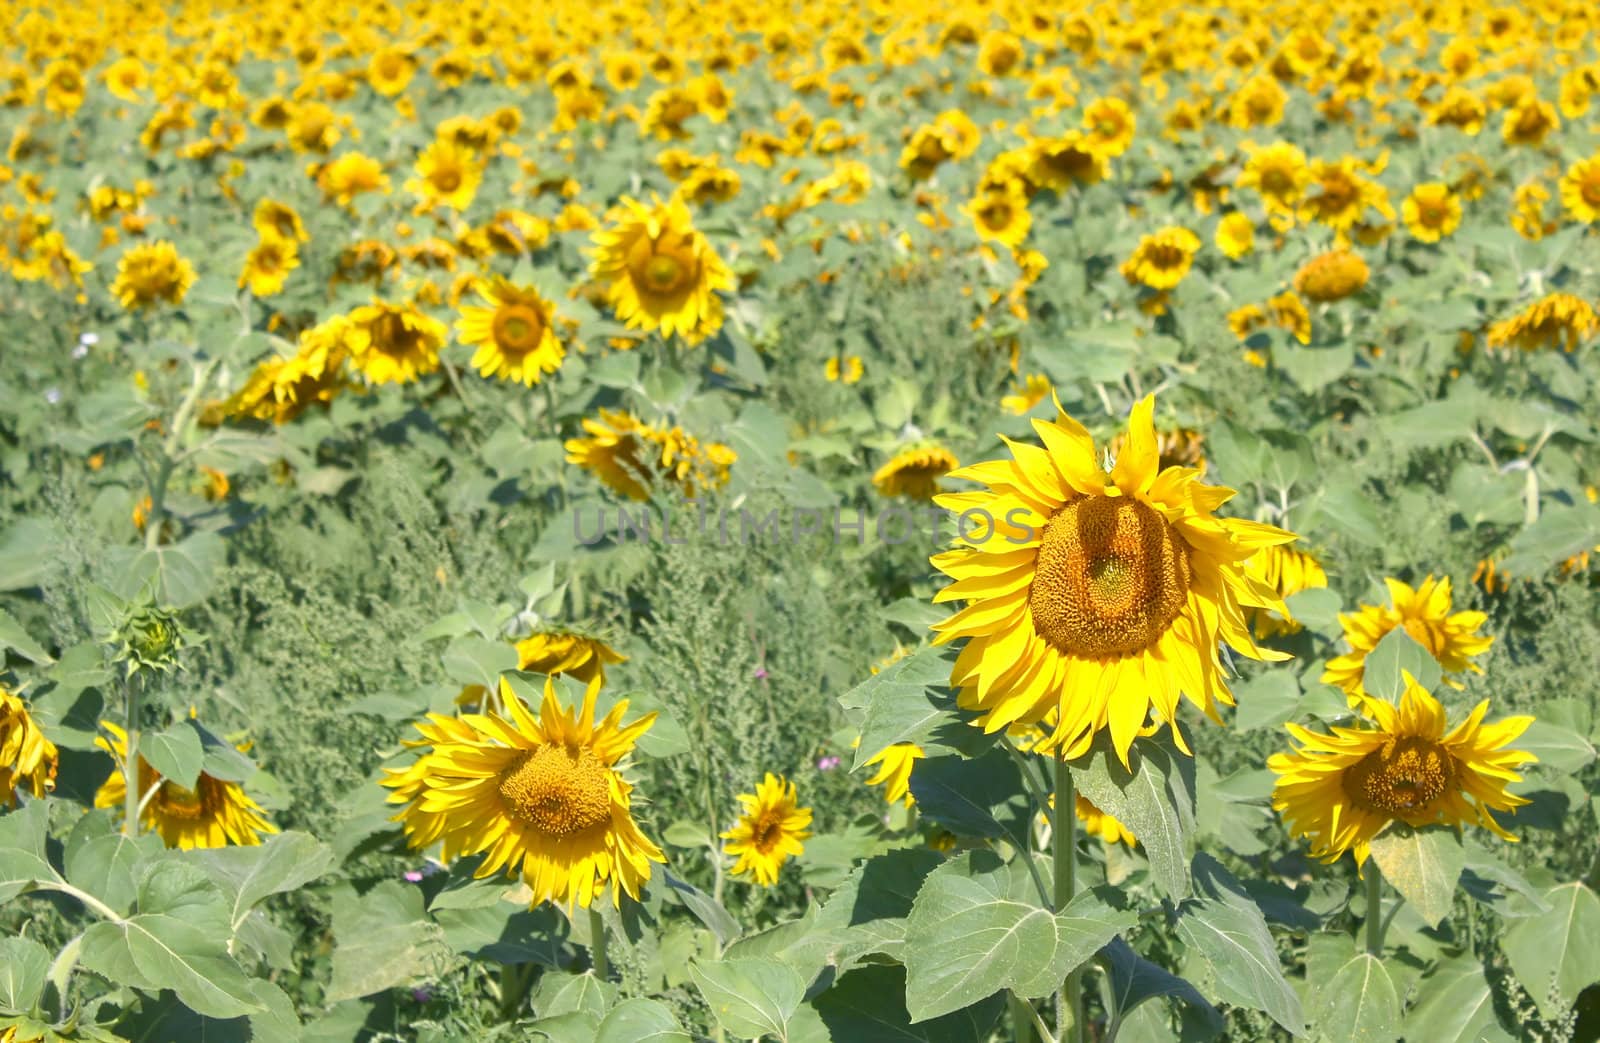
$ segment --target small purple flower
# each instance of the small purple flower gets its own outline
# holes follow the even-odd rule
[[[411,990],[414,1001],[420,1004],[426,1004],[432,1000],[432,993],[430,989],[425,987],[418,987]]]
[[[755,679],[764,680],[769,676],[768,672],[764,666],[758,666],[755,670],[753,675]]]
[[[841,762],[840,757],[830,755],[820,758],[817,762],[817,767],[819,771],[828,771],[838,767]]]
[[[414,883],[419,883],[424,879],[424,874],[418,870],[411,870],[404,873],[404,878],[407,882]]]

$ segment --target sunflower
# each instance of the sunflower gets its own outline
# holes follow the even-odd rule
[[[264,197],[257,203],[253,212],[252,225],[262,239],[272,236],[298,243],[308,242],[310,238],[296,210],[289,205]]]
[[[967,638],[950,676],[961,706],[981,713],[977,722],[991,733],[1017,723],[1032,724],[1054,715],[1053,731],[1040,748],[1062,750],[1069,759],[1086,752],[1096,732],[1106,728],[1124,765],[1130,745],[1151,716],[1172,726],[1177,745],[1188,752],[1175,720],[1180,693],[1218,720],[1218,703],[1233,703],[1216,647],[1219,639],[1251,658],[1280,661],[1288,656],[1256,646],[1248,631],[1245,608],[1284,609],[1274,591],[1248,575],[1242,563],[1264,547],[1293,541],[1295,534],[1259,523],[1212,514],[1234,491],[1200,484],[1198,469],[1159,466],[1153,395],[1134,406],[1125,445],[1108,474],[1086,429],[1062,411],[1055,422],[1032,421],[1045,447],[1007,441],[1014,459],[979,463],[951,475],[987,484],[986,490],[942,495],[935,502],[981,524],[959,526],[958,548],[934,556],[931,563],[955,581],[935,595],[935,602],[964,599],[968,606],[936,625],[936,644]]]
[[[356,309],[347,316],[344,339],[353,365],[373,384],[412,382],[439,368],[439,351],[449,337],[444,323],[421,312],[413,304],[397,305],[380,301]]]
[[[1543,347],[1561,345],[1569,352],[1600,331],[1600,317],[1592,306],[1582,299],[1572,295],[1558,292],[1549,294],[1510,317],[1495,323],[1489,328],[1487,340],[1490,347],[1503,347],[1514,345],[1525,350],[1536,350]]]
[[[1290,723],[1285,726],[1301,746],[1269,757],[1268,766],[1278,777],[1272,797],[1272,808],[1282,813],[1291,834],[1311,840],[1311,855],[1331,864],[1349,850],[1360,868],[1368,857],[1370,842],[1394,820],[1414,826],[1480,824],[1508,841],[1516,839],[1495,820],[1490,811],[1510,811],[1529,802],[1506,791],[1506,784],[1521,781],[1514,769],[1537,759],[1530,753],[1505,748],[1531,725],[1533,717],[1513,717],[1485,726],[1489,700],[1481,701],[1463,721],[1446,734],[1447,717],[1441,705],[1407,673],[1407,684],[1398,706],[1376,699],[1365,704],[1375,728],[1358,719],[1355,727],[1334,727],[1327,735]]]
[[[236,783],[201,772],[192,790],[164,778],[140,756],[138,770],[144,827],[160,835],[167,847],[184,849],[218,848],[230,845],[258,846],[261,835],[279,832],[264,816],[264,810]],[[96,808],[125,808],[126,784],[123,769],[127,756],[127,737],[123,729],[111,722],[100,722],[110,737],[96,736],[95,745],[112,756],[118,765],[93,797]]]
[[[416,71],[416,60],[402,47],[390,46],[375,51],[368,61],[365,72],[368,84],[377,93],[386,97],[395,97],[404,92]]]
[[[1180,226],[1169,226],[1154,233],[1143,236],[1132,255],[1121,266],[1120,271],[1129,283],[1142,284],[1154,290],[1168,290],[1176,287],[1189,272],[1195,254],[1201,247],[1201,241],[1194,233]]]
[[[1262,549],[1245,563],[1246,572],[1284,598],[1308,589],[1327,587],[1327,577],[1322,565],[1309,552],[1280,545]],[[1299,632],[1303,627],[1285,610],[1281,617],[1257,608],[1250,613],[1254,631],[1259,638]]]
[[[1366,285],[1369,275],[1369,267],[1359,255],[1345,249],[1335,249],[1318,255],[1307,261],[1297,272],[1293,281],[1294,290],[1303,297],[1315,302],[1324,303],[1343,299],[1356,293]]]
[[[629,701],[620,699],[598,725],[594,719],[599,684],[591,681],[577,710],[560,704],[553,680],[546,680],[542,705],[536,717],[502,678],[499,701],[509,714],[468,714],[456,719],[435,714],[416,726],[422,738],[406,744],[430,749],[405,770],[387,769],[383,785],[395,790],[388,802],[404,805],[397,816],[413,849],[441,842],[443,861],[484,854],[473,875],[481,879],[502,871],[520,875],[533,893],[532,903],[576,904],[586,908],[610,886],[613,904],[620,906],[622,893],[637,901],[652,872],[650,863],[666,861],[660,849],[641,832],[631,814],[631,787],[617,767],[655,720],[654,712],[622,725]]]
[[[1506,112],[1502,126],[1502,138],[1507,145],[1536,147],[1542,144],[1548,135],[1561,125],[1553,104],[1531,96]]]
[[[406,189],[419,197],[424,208],[447,206],[459,212],[467,210],[473,200],[483,177],[483,165],[474,153],[447,140],[437,140],[428,145],[416,162],[414,169],[416,176],[406,182]]]
[[[753,794],[739,794],[738,798],[745,810],[734,828],[719,835],[728,842],[724,852],[737,858],[732,870],[734,876],[751,875],[762,886],[775,886],[781,865],[791,856],[803,854],[802,842],[811,835],[809,829],[813,815],[811,808],[798,808],[796,786],[768,772]]]
[[[470,362],[483,377],[518,382],[530,387],[539,382],[545,373],[554,373],[560,368],[565,352],[553,329],[553,306],[531,287],[519,287],[502,278],[479,288],[479,294],[491,306],[464,308],[456,327],[462,343],[478,346]]]
[[[1482,130],[1487,114],[1487,107],[1479,96],[1463,86],[1452,86],[1446,92],[1442,99],[1428,110],[1428,121],[1430,125],[1454,126],[1470,136],[1475,136]]]
[[[552,675],[565,674],[585,683],[605,683],[605,665],[623,663],[628,659],[597,638],[567,630],[547,630],[534,633],[516,643],[519,662],[518,669]]]
[[[195,270],[170,241],[161,240],[150,243],[135,245],[126,251],[119,260],[116,276],[110,289],[126,310],[146,309],[160,301],[176,305],[181,303],[197,278]]]
[[[256,298],[268,297],[281,292],[291,271],[299,266],[298,252],[294,242],[275,235],[270,235],[263,238],[249,253],[238,281],[240,288],[247,287]]]
[[[1090,103],[1084,110],[1082,125],[1085,135],[1084,142],[1089,151],[1097,156],[1108,160],[1122,155],[1132,143],[1136,132],[1136,119],[1126,103],[1117,98],[1102,98]]]
[[[896,743],[886,748],[867,761],[862,767],[878,765],[878,771],[866,780],[867,785],[885,785],[884,799],[889,804],[901,803],[908,809],[916,802],[908,787],[915,761],[927,756],[921,747],[914,743]]]
[[[1215,235],[1215,244],[1220,251],[1230,259],[1236,260],[1249,254],[1254,251],[1254,222],[1245,214],[1236,210],[1222,218],[1218,225]]]
[[[1310,317],[1304,303],[1296,293],[1289,291],[1274,296],[1267,302],[1275,324],[1289,331],[1300,344],[1309,344],[1312,335]]]
[[[1014,249],[1018,248],[1027,235],[1032,221],[1023,184],[1017,180],[1009,180],[999,184],[991,184],[981,188],[965,209],[980,238],[999,242]]]
[[[1361,219],[1370,207],[1392,221],[1394,214],[1385,189],[1361,173],[1356,160],[1346,157],[1337,162],[1315,161],[1307,173],[1312,190],[1303,199],[1300,208],[1301,219],[1320,222],[1339,232],[1347,231]]]
[[[1021,416],[1028,413],[1051,393],[1052,385],[1048,377],[1042,374],[1031,374],[1026,377],[1021,386],[1014,386],[1014,393],[1002,398],[1000,404],[1002,409],[1014,415]]]
[[[959,460],[945,448],[935,445],[904,449],[896,454],[873,474],[872,482],[881,495],[888,497],[903,497],[920,500],[932,500],[940,490],[938,481],[959,466]]]
[[[1513,227],[1520,235],[1529,240],[1538,240],[1555,232],[1559,224],[1546,216],[1545,205],[1551,198],[1550,191],[1534,180],[1517,186],[1513,195],[1513,212],[1510,220]]]
[[[1383,637],[1396,628],[1402,629],[1435,658],[1447,675],[1465,672],[1483,673],[1482,668],[1469,659],[1487,650],[1495,639],[1477,632],[1488,617],[1481,611],[1451,612],[1451,579],[1447,576],[1436,580],[1431,574],[1416,589],[1395,578],[1385,579],[1393,607],[1363,605],[1357,613],[1340,613],[1339,620],[1352,651],[1329,661],[1320,681],[1338,686],[1348,694],[1352,707],[1368,698],[1363,686],[1365,659]],[[1445,683],[1458,689],[1463,686],[1447,677]]]
[[[1462,205],[1460,199],[1442,181],[1417,185],[1402,204],[1401,216],[1412,236],[1422,242],[1435,242],[1453,233],[1460,224],[1462,217]]]
[[[650,498],[649,484],[654,473],[646,461],[651,457],[650,429],[642,421],[626,412],[601,408],[598,420],[586,418],[581,423],[588,437],[570,439],[565,442],[567,461],[592,472],[606,485],[624,496],[642,501]]]
[[[315,168],[315,180],[325,197],[347,206],[356,196],[374,191],[388,193],[390,182],[378,160],[358,152],[348,152],[327,163]]]
[[[1309,181],[1309,171],[1304,151],[1285,141],[1252,150],[1236,181],[1238,188],[1255,188],[1269,211],[1286,214],[1293,214]]]
[[[142,101],[141,94],[149,85],[149,74],[144,64],[136,57],[125,55],[108,65],[102,75],[108,91],[119,100],[134,104]]]
[[[859,356],[847,356],[842,359],[836,355],[828,358],[825,363],[824,372],[825,378],[830,382],[842,382],[848,385],[860,382],[864,373],[864,364]]]
[[[25,788],[34,798],[41,798],[54,789],[59,760],[57,747],[45,737],[20,697],[0,684],[0,805],[15,807],[17,790]]]
[[[1070,131],[1061,137],[1035,140],[1028,144],[1024,158],[1026,163],[1022,174],[1034,188],[1051,190],[1060,193],[1071,187],[1092,184],[1103,180],[1109,171],[1108,161],[1090,148],[1084,136],[1078,131]]]
[[[613,227],[593,234],[595,251],[590,273],[606,285],[607,296],[618,317],[631,328],[660,331],[665,338],[680,334],[692,346],[722,327],[723,303],[714,291],[733,289],[735,278],[693,223],[685,202],[675,198],[649,206],[624,196],[619,209],[613,212]]]
[[[1560,181],[1559,188],[1562,205],[1576,220],[1589,223],[1600,222],[1600,152],[1592,157],[1572,163]]]

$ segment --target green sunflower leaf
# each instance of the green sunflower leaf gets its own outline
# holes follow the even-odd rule
[[[1242,886],[1214,859],[1203,853],[1195,855],[1193,866],[1196,897],[1183,902],[1177,924],[1178,935],[1197,957],[1204,976],[1184,972],[1195,982],[1201,994],[1214,1001],[1262,1010],[1289,1032],[1300,1035],[1305,1023],[1300,998],[1284,976],[1277,949],[1261,911]]]
[[[1600,981],[1600,897],[1580,880],[1551,887],[1542,895],[1550,911],[1516,921],[1505,934],[1501,943],[1517,979],[1533,998],[1544,1020],[1556,1021],[1570,1009],[1585,988]]]
[[[1490,986],[1480,961],[1469,956],[1460,956],[1444,962],[1418,984],[1416,1002],[1406,1013],[1402,1027],[1404,1038],[1440,1043],[1508,1043],[1512,1038],[1497,1020]]]
[[[600,1022],[593,1037],[594,1043],[690,1043],[691,1037],[681,1028],[668,1007],[654,999],[634,998],[618,1004]]]
[[[21,937],[0,938],[0,1013],[23,1014],[32,1011],[37,1005],[45,985],[52,956],[43,945],[29,938]]]
[[[1403,673],[1409,672],[1419,685],[1430,692],[1436,688],[1442,676],[1442,670],[1437,660],[1402,628],[1397,627],[1383,636],[1367,657],[1364,664],[1363,687],[1368,694],[1391,703],[1398,703],[1405,689]]]
[[[1466,854],[1455,830],[1442,826],[1415,829],[1402,823],[1397,823],[1371,841],[1371,854],[1383,876],[1416,910],[1431,927],[1437,927],[1451,911],[1455,894],[1466,860]]]
[[[1330,980],[1316,989],[1314,1004],[1310,1013],[1313,1038],[1354,1043],[1390,1043],[1399,1038],[1401,1005],[1397,989],[1379,958],[1361,952],[1338,969]]]
[[[690,968],[691,976],[717,1021],[726,1031],[735,1036],[756,1039],[772,1036],[787,1038],[789,1021],[803,999],[807,982],[794,967],[775,959],[752,957],[693,963]]]
[[[1188,857],[1195,830],[1195,769],[1193,760],[1153,738],[1136,739],[1128,751],[1131,771],[1121,765],[1106,733],[1097,734],[1092,751],[1070,764],[1077,791],[1101,810],[1117,819],[1137,838],[1150,863],[1151,872],[1158,886],[1173,899],[1185,898],[1190,892]]]
[[[204,749],[199,734],[185,721],[181,721],[159,732],[146,733],[139,736],[138,751],[140,756],[167,780],[187,789],[194,789],[203,765]]]

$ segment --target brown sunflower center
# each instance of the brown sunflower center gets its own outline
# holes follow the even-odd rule
[[[205,804],[199,791],[189,789],[171,781],[163,781],[154,802],[159,811],[165,816],[189,820],[199,819],[205,813]]]
[[[524,304],[509,304],[498,309],[493,316],[493,335],[497,346],[505,351],[524,354],[536,348],[543,337],[545,326],[542,316],[533,308]]]
[[[669,241],[651,241],[645,238],[636,246],[629,259],[629,271],[635,285],[640,292],[655,297],[670,297],[684,291],[693,281],[695,270],[692,257],[680,246]]]
[[[1128,656],[1154,645],[1185,606],[1192,573],[1188,546],[1159,513],[1139,500],[1088,495],[1057,510],[1045,527],[1028,601],[1037,631],[1056,649],[1068,655],[1104,660]]]
[[[1581,185],[1580,194],[1585,203],[1600,208],[1600,170],[1584,179]]]
[[[1012,217],[1012,211],[1010,206],[1004,203],[991,203],[984,211],[983,216],[986,226],[992,229],[1002,229],[1010,224]]]
[[[462,183],[462,175],[457,169],[447,168],[435,172],[432,179],[435,188],[442,192],[452,192],[458,189]]]
[[[762,813],[752,827],[752,839],[758,851],[763,854],[769,853],[777,844],[782,834],[782,815],[775,809],[770,809]]]
[[[574,836],[608,821],[610,817],[609,771],[590,749],[559,745],[545,745],[526,753],[501,773],[498,791],[511,815],[547,834],[562,838]]]
[[[1437,743],[1423,738],[1390,738],[1383,747],[1367,755],[1344,775],[1343,786],[1348,796],[1362,807],[1400,816],[1421,814],[1449,790],[1455,780],[1455,762],[1450,753]]]
[[[1352,206],[1356,199],[1357,193],[1355,186],[1343,177],[1322,181],[1322,190],[1319,202],[1324,212],[1333,213],[1343,212]]]

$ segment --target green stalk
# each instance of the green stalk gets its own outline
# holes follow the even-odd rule
[[[1369,954],[1381,958],[1384,932],[1381,911],[1382,898],[1381,894],[1382,876],[1376,864],[1369,859],[1365,869],[1366,901],[1366,947]]]
[[[588,911],[591,940],[591,947],[594,972],[599,979],[604,980],[609,976],[609,963],[607,951],[607,940],[605,923],[597,907],[591,906]]]
[[[1013,1029],[1013,1040],[1017,1043],[1033,1043],[1034,1039],[1031,1004],[1010,991],[1007,995]]]
[[[1054,910],[1060,912],[1075,895],[1076,851],[1076,822],[1074,785],[1065,759],[1059,755],[1054,758],[1054,813],[1052,831],[1054,891]],[[1057,999],[1057,1030],[1061,1043],[1084,1043],[1085,1038],[1081,998],[1081,969],[1075,968],[1068,975]]]
[[[125,813],[124,834],[134,838],[138,835],[143,795],[140,791],[140,774],[137,769],[139,730],[138,722],[139,706],[139,677],[127,677],[124,683],[126,747],[123,768],[125,784]]]

